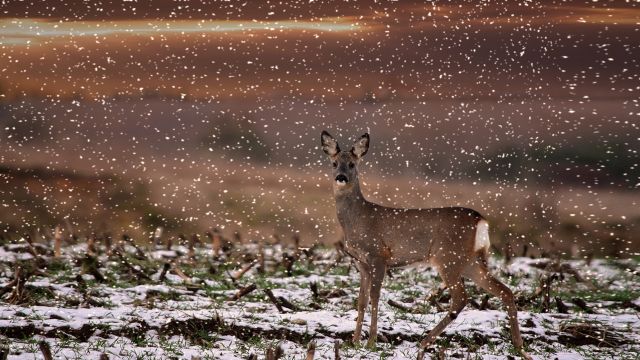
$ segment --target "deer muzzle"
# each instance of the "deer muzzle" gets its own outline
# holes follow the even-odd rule
[[[344,175],[342,174],[340,174],[336,176],[335,180],[337,185],[343,186],[344,184],[345,186],[348,181],[348,178]]]

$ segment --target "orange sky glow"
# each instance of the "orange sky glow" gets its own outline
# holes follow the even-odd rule
[[[503,91],[508,82],[523,83],[522,92],[554,87],[549,83],[573,68],[574,75],[600,67],[602,73],[614,71],[616,66],[629,69],[637,65],[629,47],[639,38],[640,10],[633,7],[550,6],[543,3],[535,7],[521,5],[502,8],[484,4],[440,5],[401,4],[383,9],[350,10],[341,16],[299,16],[276,19],[258,17],[246,19],[120,18],[91,19],[22,17],[6,12],[0,19],[0,54],[5,61],[0,66],[0,96],[7,98],[38,94],[50,96],[77,94],[93,98],[118,94],[162,93],[181,96],[218,97],[253,94],[275,94],[299,96],[316,92],[328,96],[359,96],[368,91],[407,96],[444,95],[447,91],[465,95]],[[590,41],[597,38],[605,45],[602,56],[594,53]],[[540,73],[539,77],[526,75],[532,66]],[[630,80],[623,76],[617,83]]]
[[[43,19],[29,19],[0,19],[0,46],[44,44],[52,44],[56,42],[67,42],[86,37],[98,39],[113,36],[178,36],[190,34],[198,34],[203,35],[214,33],[232,36],[239,33],[248,34],[255,32],[277,33],[286,31],[353,32],[361,29],[362,25],[351,18],[337,18],[323,19],[316,21],[260,21],[256,20],[248,21],[210,20],[131,20],[109,21],[55,21]]]

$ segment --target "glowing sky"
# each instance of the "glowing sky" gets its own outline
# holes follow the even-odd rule
[[[0,19],[0,45],[29,45],[39,43],[50,43],[56,41],[69,42],[81,37],[92,37],[96,38],[121,35],[134,36],[177,36],[189,34],[199,34],[222,33],[230,36],[236,33],[298,31],[342,32],[357,30],[362,26],[348,18],[324,19],[320,21],[300,21],[294,20],[268,21],[194,20],[130,20],[108,21],[54,21],[42,19]]]
[[[606,96],[626,96],[637,90],[640,40],[640,10],[631,3],[555,2],[524,2],[508,5],[483,2],[410,2],[374,4],[353,2],[328,5],[317,2],[286,2],[282,4],[235,2],[230,3],[183,1],[179,2],[91,3],[69,0],[36,3],[9,2],[0,13],[0,56],[5,60],[0,66],[0,89],[7,98],[36,94],[79,95],[93,98],[118,94],[135,95],[154,93],[203,97],[254,96],[284,96],[338,98],[360,97],[367,93],[395,97],[492,97],[498,95],[540,97],[573,95],[596,90]]]

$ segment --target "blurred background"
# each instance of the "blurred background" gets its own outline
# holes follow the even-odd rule
[[[635,2],[529,1],[518,4],[486,2],[241,2],[181,1],[91,2],[70,0],[35,2],[2,2],[0,13],[0,237],[13,241],[27,234],[39,239],[51,239],[53,227],[61,225],[69,235],[86,236],[91,232],[129,235],[144,242],[161,226],[169,237],[218,229],[229,236],[237,231],[250,240],[301,237],[303,244],[335,243],[340,237],[331,190],[330,165],[319,147],[320,131],[329,130],[345,149],[366,130],[371,134],[371,147],[361,166],[364,196],[383,205],[399,207],[469,206],[483,212],[491,223],[496,250],[535,256],[638,256],[640,251],[640,63],[640,10]]]

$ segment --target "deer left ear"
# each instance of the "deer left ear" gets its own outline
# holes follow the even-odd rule
[[[323,131],[321,135],[321,140],[322,148],[325,153],[331,157],[332,157],[339,153],[340,149],[338,143],[327,131]]]
[[[354,144],[351,150],[352,154],[358,158],[358,159],[365,155],[367,153],[369,146],[369,135],[370,134],[366,133],[360,137]]]

